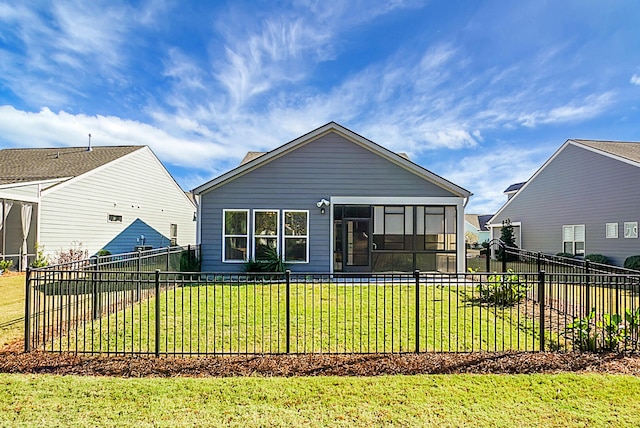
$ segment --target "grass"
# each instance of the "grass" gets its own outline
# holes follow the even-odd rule
[[[160,294],[160,353],[281,353],[286,351],[286,296],[285,284],[270,284],[219,285],[211,284],[171,288]],[[416,320],[415,287],[407,285],[292,284],[290,295],[290,352],[350,353],[355,352],[413,352],[416,348]],[[419,351],[535,350],[539,342],[533,321],[518,308],[497,308],[473,304],[475,288],[470,286],[437,286],[433,284],[420,286],[419,331]],[[72,328],[67,336],[52,345],[55,350],[84,350],[96,352],[155,352],[155,297],[119,310],[107,317]]]
[[[25,275],[1,275],[0,280],[0,316],[0,348],[6,345],[22,338],[24,327],[23,321],[18,322],[5,325],[24,316]]]
[[[458,426],[525,427],[640,426],[640,416],[634,404],[640,394],[640,379],[632,376],[585,374],[527,375],[442,375],[365,377],[359,378],[316,377],[298,378],[182,378],[166,379],[152,378],[130,379],[68,376],[0,374],[0,426],[155,426],[238,426],[247,427],[270,426],[429,426],[448,427]]]

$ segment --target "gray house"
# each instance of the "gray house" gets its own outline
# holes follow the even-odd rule
[[[131,252],[137,247],[164,247],[172,243],[186,245],[195,243],[196,222],[194,216],[196,209],[194,203],[182,190],[150,149],[145,146],[96,147],[17,149],[0,149],[0,199],[2,215],[0,225],[0,253],[2,259],[12,259],[16,267],[26,268],[26,260],[34,257],[36,241],[42,246],[47,255],[81,245],[91,255],[101,249],[106,249],[113,253]]]
[[[331,122],[267,153],[248,155],[240,166],[204,184],[193,191],[198,199],[198,242],[201,246],[203,270],[226,272],[243,271],[245,261],[266,259],[277,252],[293,270],[301,272],[331,272],[426,271],[463,271],[465,263],[464,226],[464,207],[471,193],[399,155],[335,123]]]
[[[640,143],[584,140],[570,140],[566,141],[542,167],[523,185],[516,191],[490,221],[493,237],[499,237],[502,222],[508,218],[516,228],[516,235],[520,248],[552,254],[563,252],[582,256],[596,253],[605,255],[615,264],[621,265],[627,256],[640,254],[640,241],[638,237],[638,223],[640,219],[640,198],[637,191],[640,180]]]

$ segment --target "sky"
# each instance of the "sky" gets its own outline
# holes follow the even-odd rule
[[[390,150],[407,153],[414,162],[474,193],[465,211],[491,215],[507,200],[503,192],[510,184],[525,181],[569,138],[640,141],[640,3],[636,0],[593,1],[589,0],[465,1],[461,0],[231,1],[142,0],[138,1],[0,1],[0,148],[86,146],[90,132],[92,145],[149,145],[184,190],[190,190],[235,167],[247,151],[269,151],[333,120]]]

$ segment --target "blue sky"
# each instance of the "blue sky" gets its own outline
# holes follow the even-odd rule
[[[236,166],[246,151],[268,151],[332,120],[394,151],[407,152],[413,161],[475,193],[466,212],[494,213],[507,198],[501,193],[510,184],[528,179],[557,148],[569,138],[640,141],[640,2],[635,0],[597,1],[421,1],[417,0],[285,1],[59,1],[0,2],[0,147],[86,146],[89,132],[94,145],[148,144],[186,191]]]

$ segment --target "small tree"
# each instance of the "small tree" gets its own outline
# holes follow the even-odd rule
[[[514,229],[510,219],[505,219],[502,223],[501,234],[501,238],[502,244],[499,249],[497,257],[501,261],[512,261],[516,260],[517,256],[506,252],[504,247],[510,247],[515,248],[517,247],[515,242]]]

